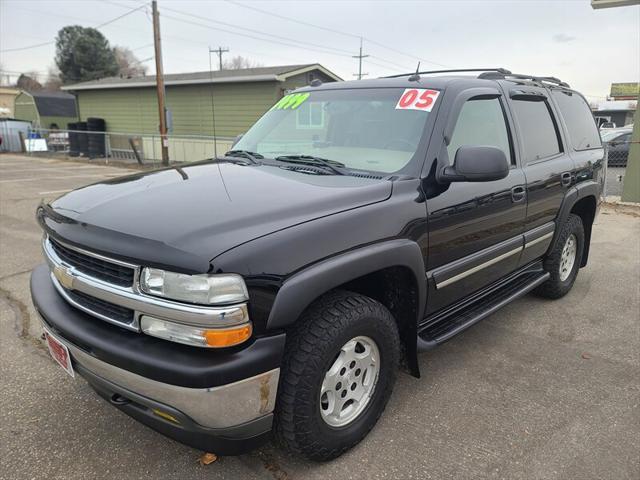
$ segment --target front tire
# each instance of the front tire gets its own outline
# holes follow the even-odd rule
[[[545,298],[556,299],[563,297],[571,290],[577,276],[583,254],[585,238],[583,224],[581,218],[574,214],[570,214],[567,220],[561,227],[554,247],[547,255],[544,261],[544,269],[550,273],[550,278],[533,292]]]
[[[395,382],[400,356],[400,345],[397,327],[393,316],[382,304],[366,296],[346,291],[334,291],[319,299],[306,311],[287,335],[287,344],[281,372],[274,427],[276,439],[283,446],[312,460],[323,461],[337,457],[362,440],[373,427],[384,410]]]

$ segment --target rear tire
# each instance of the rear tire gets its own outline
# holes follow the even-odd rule
[[[346,291],[334,291],[321,298],[309,307],[287,335],[287,343],[281,373],[274,423],[274,433],[279,444],[312,460],[323,461],[337,457],[361,441],[373,427],[384,410],[395,382],[400,356],[400,340],[395,320],[386,307],[369,297]]]
[[[571,213],[568,218],[560,228],[555,246],[547,255],[544,261],[544,269],[550,273],[550,278],[536,289],[534,293],[545,298],[556,299],[563,297],[571,290],[577,276],[583,254],[585,237],[581,217]]]

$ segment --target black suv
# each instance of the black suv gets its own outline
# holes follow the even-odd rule
[[[581,267],[587,264],[591,232],[602,190],[604,153],[596,125],[584,97],[556,78],[515,74],[503,69],[476,71],[423,72],[380,79],[312,85],[284,96],[223,157],[110,180],[78,189],[38,208],[37,218],[44,231],[43,248],[47,264],[34,269],[30,286],[52,356],[72,375],[80,374],[110,403],[159,432],[200,449],[226,455],[248,451],[274,435],[281,445],[317,461],[336,457],[360,441],[376,423],[390,397],[399,367],[419,377],[418,353],[434,348],[529,291],[555,299],[569,292]]]

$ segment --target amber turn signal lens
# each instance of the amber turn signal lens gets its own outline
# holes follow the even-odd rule
[[[206,330],[204,333],[204,337],[208,346],[216,348],[227,347],[233,346],[242,343],[250,338],[252,334],[252,326],[250,324],[237,327],[226,329]]]

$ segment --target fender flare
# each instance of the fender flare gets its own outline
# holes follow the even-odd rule
[[[559,232],[559,226],[565,222],[574,206],[578,201],[589,196],[593,196],[596,201],[596,209],[599,203],[600,191],[600,185],[595,181],[590,180],[578,184],[568,190],[561,204],[559,212],[556,218],[556,230],[552,241],[548,249],[550,252],[556,245]]]
[[[426,302],[427,286],[423,255],[417,243],[407,239],[395,239],[361,247],[329,258],[314,264],[294,274],[285,281],[277,294],[267,322],[267,330],[285,327],[296,321],[303,312],[315,299],[334,288],[349,281],[385,268],[397,266],[410,268],[415,277],[418,293],[416,326],[418,320],[422,318]]]

